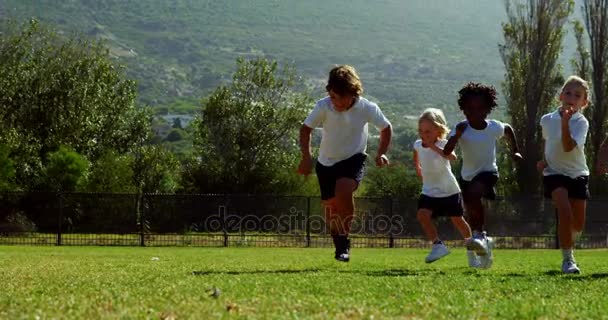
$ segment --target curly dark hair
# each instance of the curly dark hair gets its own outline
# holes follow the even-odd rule
[[[497,105],[497,94],[496,89],[492,86],[487,86],[480,83],[469,82],[458,92],[459,94],[458,104],[462,111],[467,101],[472,98],[482,98],[484,101],[489,111],[493,110]]]

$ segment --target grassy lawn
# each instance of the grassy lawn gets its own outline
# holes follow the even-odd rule
[[[608,301],[605,291],[608,286],[608,250],[582,250],[575,252],[583,274],[566,277],[559,272],[561,259],[558,250],[497,250],[495,265],[491,270],[472,270],[467,267],[464,249],[454,249],[451,255],[431,265],[422,262],[428,250],[408,249],[354,249],[352,261],[347,264],[334,262],[332,249],[269,248],[185,248],[49,247],[0,246],[0,319],[103,318],[199,319],[224,317],[265,318],[426,318],[431,319],[512,318],[583,319],[607,317]],[[211,288],[218,288],[219,295],[213,296]]]

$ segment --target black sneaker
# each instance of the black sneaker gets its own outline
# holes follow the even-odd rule
[[[338,261],[343,262],[349,262],[350,258],[350,240],[344,236],[334,236],[334,243],[336,247],[335,255],[335,259]]]

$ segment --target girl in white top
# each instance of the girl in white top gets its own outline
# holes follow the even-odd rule
[[[544,155],[546,160],[538,162],[538,168],[543,171],[543,180],[545,197],[552,199],[558,213],[558,235],[563,257],[562,266],[562,273],[581,273],[574,259],[573,251],[575,235],[583,230],[585,220],[586,200],[589,196],[588,185],[589,170],[586,163],[584,149],[589,123],[580,111],[588,105],[589,93],[589,84],[578,76],[570,76],[563,85],[559,98],[562,104],[557,110],[543,116],[540,121],[542,129],[542,135],[545,140]]]
[[[439,109],[429,108],[424,111],[418,122],[418,128],[420,139],[415,142],[413,155],[414,163],[418,176],[422,178],[423,184],[422,191],[418,203],[417,217],[427,238],[433,242],[432,252],[424,259],[428,264],[448,255],[449,251],[439,238],[437,230],[431,219],[440,216],[449,216],[452,222],[468,244],[473,241],[478,242],[476,246],[482,246],[481,241],[477,239],[472,239],[470,227],[463,217],[463,210],[462,199],[458,183],[451,170],[450,160],[455,160],[456,156],[453,152],[447,155],[443,154],[443,148],[447,142],[445,138],[448,130],[443,112]]]

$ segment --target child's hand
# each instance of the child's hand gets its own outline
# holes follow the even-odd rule
[[[306,176],[312,173],[312,170],[313,162],[311,157],[303,157],[300,162],[298,168],[297,173]]]
[[[468,126],[468,123],[465,121],[461,121],[456,127],[456,134],[459,136],[461,136],[464,132]]]
[[[545,161],[542,160],[537,162],[537,170],[541,172],[547,167],[547,165]]]
[[[523,155],[522,157],[521,153],[517,152],[512,154],[512,158],[515,162],[519,162],[523,160]]]
[[[390,162],[388,158],[385,154],[378,154],[375,159],[376,163],[377,166],[380,167],[388,166]]]
[[[422,178],[422,173],[421,169],[422,170],[420,166],[416,166],[416,173],[419,178]]]
[[[565,107],[567,108],[562,108],[561,118],[562,122],[562,124],[568,124],[569,121],[572,117],[574,113],[577,113],[570,107]]]

